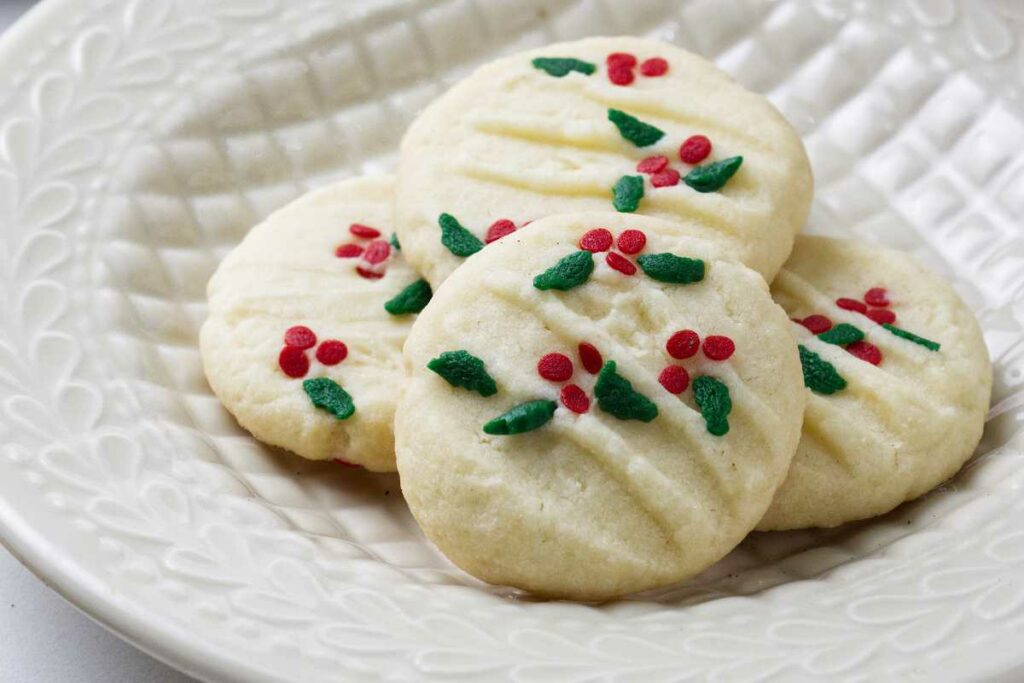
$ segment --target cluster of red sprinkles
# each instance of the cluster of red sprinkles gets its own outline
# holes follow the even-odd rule
[[[383,277],[386,271],[387,262],[391,255],[392,248],[388,241],[380,239],[382,235],[380,230],[363,224],[354,223],[349,226],[349,232],[355,237],[362,241],[371,240],[363,246],[357,243],[347,243],[339,245],[335,251],[335,256],[339,258],[359,258],[356,268],[356,272],[361,276],[367,279],[379,279]]]
[[[630,259],[623,255],[635,256],[645,248],[647,240],[645,233],[635,229],[628,229],[619,234],[617,241],[607,228],[595,228],[585,233],[580,239],[578,245],[580,249],[594,253],[608,252],[605,259],[608,266],[626,276],[633,276],[637,271],[637,266]],[[618,251],[612,250],[614,244]]]
[[[494,242],[514,232],[519,228],[524,227],[532,221],[528,221],[517,227],[515,223],[511,220],[506,218],[495,220],[487,230],[484,240],[487,245]]]
[[[636,171],[650,176],[650,182],[654,188],[675,186],[680,182],[681,176],[680,172],[670,166],[670,159],[663,155],[655,155],[642,159],[636,166]],[[692,135],[683,142],[679,149],[679,158],[684,164],[695,165],[705,160],[710,154],[712,150],[712,143],[705,135]]]
[[[725,361],[735,353],[735,344],[731,338],[721,335],[710,335],[705,338],[702,345],[699,334],[691,329],[677,331],[670,336],[666,343],[666,351],[670,357],[679,360],[687,359],[694,356],[702,349],[705,357],[713,361]],[[667,365],[659,375],[659,383],[670,393],[677,395],[685,391],[690,383],[690,377],[688,371],[680,365]]]
[[[540,359],[537,364],[537,372],[543,379],[557,383],[569,382],[573,377],[575,370],[573,362],[567,355],[555,352],[547,354]],[[560,401],[569,410],[578,414],[586,413],[590,406],[590,399],[587,394],[578,384],[570,383],[564,385],[560,391]],[[581,342],[578,346],[577,351],[580,363],[589,374],[595,375],[601,370],[603,363],[603,356],[596,347],[587,342]]]
[[[606,58],[606,64],[609,81],[616,85],[627,86],[633,83],[635,79],[635,70],[639,62],[635,55],[628,53],[617,52],[609,54]],[[642,76],[649,77],[659,77],[667,73],[670,64],[662,57],[652,57],[639,64],[639,71]]]
[[[327,366],[336,365],[344,361],[348,354],[348,349],[344,342],[333,339],[323,340],[317,348],[317,336],[309,327],[299,325],[289,328],[284,334],[284,346],[279,354],[278,363],[281,369],[288,377],[297,378],[303,377],[309,372],[310,364],[306,351],[316,346],[315,357],[320,363]]]
[[[842,297],[835,299],[836,307],[863,315],[879,325],[894,324],[897,319],[895,312],[889,308],[891,304],[887,290],[881,287],[874,287],[866,291],[861,299]],[[862,340],[844,346],[847,351],[856,357],[877,366],[882,362],[883,356],[879,348],[866,341]],[[801,319],[793,319],[815,335],[819,335],[833,328],[833,323],[826,315],[813,314]]]

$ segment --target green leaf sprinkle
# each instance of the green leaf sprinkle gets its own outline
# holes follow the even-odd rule
[[[594,390],[600,408],[617,418],[623,420],[635,419],[645,422],[649,422],[656,418],[658,414],[657,406],[649,399],[633,389],[632,384],[626,379],[617,373],[615,361],[607,361],[600,371]]]
[[[843,346],[863,340],[865,335],[860,329],[853,325],[846,323],[841,323],[824,332],[817,335],[819,339],[827,343],[835,345]]]
[[[536,68],[544,71],[550,75],[559,78],[563,77],[574,71],[586,75],[592,75],[596,70],[596,65],[592,63],[574,58],[552,57],[539,57],[532,60],[532,65]]]
[[[533,283],[536,288],[542,290],[548,290],[552,289],[566,291],[585,283],[593,271],[594,267],[593,258],[591,252],[583,250],[579,250],[568,255],[559,260],[556,264],[541,274],[535,277]]]
[[[847,382],[838,372],[832,364],[825,360],[821,356],[800,344],[798,348],[802,368],[805,386],[816,393],[830,395],[838,392],[846,388]]]
[[[401,246],[398,239],[397,234],[393,232],[390,238],[390,243],[393,248],[397,251],[401,251]]]
[[[479,393],[485,397],[491,396],[497,392],[496,382],[488,373],[482,360],[464,350],[457,350],[444,352],[427,364],[428,368],[439,375],[453,386],[465,388]]]
[[[550,421],[557,407],[557,403],[549,400],[534,400],[518,405],[501,415],[487,422],[482,428],[485,433],[493,435],[513,435],[535,430]]]
[[[727,182],[738,170],[742,164],[743,156],[735,156],[726,159],[695,167],[682,179],[686,184],[698,192],[705,193],[716,191],[723,187]]]
[[[636,175],[627,175],[621,177],[616,183],[612,189],[613,205],[617,211],[625,213],[632,213],[636,211],[639,206],[640,201],[644,195],[644,185],[642,176]]]
[[[679,256],[669,253],[660,253],[642,255],[637,258],[637,263],[646,274],[653,279],[658,281],[675,284],[689,284],[702,281],[705,276],[705,264],[703,260]]]
[[[432,290],[428,282],[422,278],[407,286],[394,297],[384,304],[385,311],[393,315],[400,315],[412,313],[419,313],[430,302],[432,295]]]
[[[329,412],[341,421],[353,416],[355,410],[353,399],[343,388],[332,379],[325,377],[304,380],[302,384],[304,390],[315,407]]]
[[[919,336],[890,324],[883,324],[883,327],[889,331],[894,335],[922,346],[932,351],[939,351],[942,346],[938,343]]]
[[[721,436],[729,432],[730,427],[727,419],[732,407],[732,404],[728,388],[724,383],[717,379],[709,376],[700,376],[693,380],[692,386],[695,401],[705,421],[708,432],[716,436]]]
[[[655,144],[665,135],[664,131],[652,125],[645,123],[621,110],[609,108],[607,117],[617,128],[621,136],[638,147],[645,147]]]
[[[462,226],[454,216],[443,212],[439,217],[439,224],[442,231],[441,242],[453,255],[465,258],[479,251],[484,247],[484,243],[466,228]]]

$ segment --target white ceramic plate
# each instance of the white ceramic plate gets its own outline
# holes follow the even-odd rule
[[[75,604],[153,654],[205,679],[243,681],[409,679],[623,680],[965,680],[1012,673],[1024,660],[1024,262],[1024,112],[1022,92],[1024,6],[1015,0],[782,1],[444,0],[409,2],[242,0],[48,0],[0,41],[0,534],[14,553]],[[397,479],[307,462],[256,444],[222,410],[203,380],[196,345],[207,277],[250,225],[281,204],[336,177],[390,169],[400,134],[418,109],[471,67],[496,54],[600,32],[656,35],[703,53],[776,102],[805,136],[819,183],[810,230],[861,237],[905,249],[944,272],[976,309],[996,364],[994,405],[979,456],[950,485],[883,518],[829,532],[755,534],[717,568],[678,588],[599,607],[528,601],[478,584],[451,567],[425,542],[402,503]]]

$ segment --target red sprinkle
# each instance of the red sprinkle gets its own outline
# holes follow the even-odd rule
[[[659,375],[658,380],[661,385],[670,393],[678,395],[685,391],[689,385],[690,379],[688,372],[682,366],[669,365],[664,368]]]
[[[301,350],[311,348],[316,345],[317,341],[316,335],[309,327],[298,325],[290,328],[285,332],[284,339],[284,343],[288,346],[297,348]]]
[[[391,248],[390,244],[386,241],[382,240],[375,240],[369,244],[362,258],[370,264],[377,264],[383,262],[390,256]]]
[[[316,351],[316,357],[318,361],[325,365],[331,366],[342,362],[348,356],[348,350],[346,344],[339,340],[330,339],[322,342]]]
[[[657,155],[648,157],[642,160],[637,164],[636,169],[639,173],[651,174],[658,173],[664,170],[667,166],[669,162],[668,157],[661,155]]]
[[[663,171],[652,175],[651,178],[651,182],[654,187],[666,187],[673,186],[679,183],[680,177],[679,172],[672,168],[668,168]]]
[[[537,370],[539,375],[545,379],[556,382],[562,382],[571,379],[573,372],[573,364],[570,358],[563,354],[559,353],[549,353],[541,358],[537,364]]]
[[[640,66],[640,70],[643,75],[649,77],[655,77],[663,75],[667,72],[669,67],[668,62],[664,59],[659,57],[656,57],[645,60]]]
[[[679,151],[680,158],[684,163],[691,164],[698,164],[710,155],[712,149],[712,145],[710,141],[706,136],[700,135],[693,135],[685,140],[682,144]]]
[[[706,337],[703,343],[703,349],[705,356],[714,361],[723,361],[732,356],[735,351],[735,344],[728,336],[711,335]]]
[[[879,324],[892,324],[896,322],[896,314],[891,310],[883,308],[874,308],[867,311],[865,314],[871,320]]]
[[[867,291],[864,296],[864,301],[869,305],[877,307],[886,307],[890,305],[890,301],[888,298],[886,289],[879,287],[874,287]]]
[[[599,350],[591,344],[586,342],[581,342],[578,347],[578,353],[582,364],[585,370],[591,374],[597,374],[601,369],[603,365],[603,357]]]
[[[345,467],[350,468],[362,468],[362,466],[339,458],[335,458],[335,462]]]
[[[590,400],[582,388],[575,384],[570,384],[565,386],[561,389],[560,396],[561,401],[564,406],[571,411],[580,414],[586,413],[590,405]]]
[[[689,358],[695,355],[699,349],[700,345],[700,337],[694,330],[681,330],[672,334],[666,344],[666,351],[672,357],[678,359],[684,359]]]
[[[623,86],[629,85],[634,82],[635,77],[632,68],[617,64],[608,67],[608,75],[609,81],[616,85]]]
[[[360,237],[372,239],[377,238],[381,236],[381,232],[374,228],[362,224],[355,223],[351,224],[349,229],[352,234]]]
[[[515,224],[510,219],[498,219],[489,227],[485,236],[485,243],[489,244],[515,232],[516,228]]]
[[[637,62],[637,58],[633,54],[629,53],[615,52],[617,53],[610,53],[606,58],[606,63],[609,68],[618,67],[632,68],[636,66]]]
[[[850,344],[845,347],[848,352],[858,358],[877,366],[880,364],[883,358],[881,351],[875,346],[865,341],[858,341]]]
[[[361,246],[354,244],[342,244],[336,248],[335,253],[336,257],[341,258],[352,258],[360,256],[364,250]]]
[[[832,328],[832,323],[830,319],[823,315],[817,314],[812,314],[801,320],[796,320],[811,332],[816,335],[827,331]]]
[[[607,251],[612,246],[613,240],[612,232],[604,228],[597,228],[588,231],[579,239],[579,247],[584,250],[596,253]]]
[[[279,354],[279,366],[286,375],[293,378],[300,378],[306,375],[309,369],[309,361],[303,349],[293,346],[285,346]]]
[[[853,311],[860,313],[866,313],[867,307],[863,302],[850,298],[843,297],[836,299],[835,304],[841,309]]]
[[[616,252],[609,252],[605,260],[609,267],[628,276],[634,275],[637,271],[636,266],[630,261]]]
[[[384,277],[384,273],[375,271],[370,269],[363,266],[357,266],[356,271],[359,275],[366,279],[373,280],[380,279]]]
[[[619,235],[617,243],[618,248],[624,253],[630,255],[638,253],[645,247],[647,239],[645,233],[639,230],[629,229],[624,231]]]

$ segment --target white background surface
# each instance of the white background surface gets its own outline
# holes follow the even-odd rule
[[[194,680],[175,671],[134,648],[91,621],[43,584],[4,549],[0,547],[0,682],[5,683],[89,683],[96,682],[113,683],[187,683]],[[0,0],[0,33],[33,4],[35,0]]]

